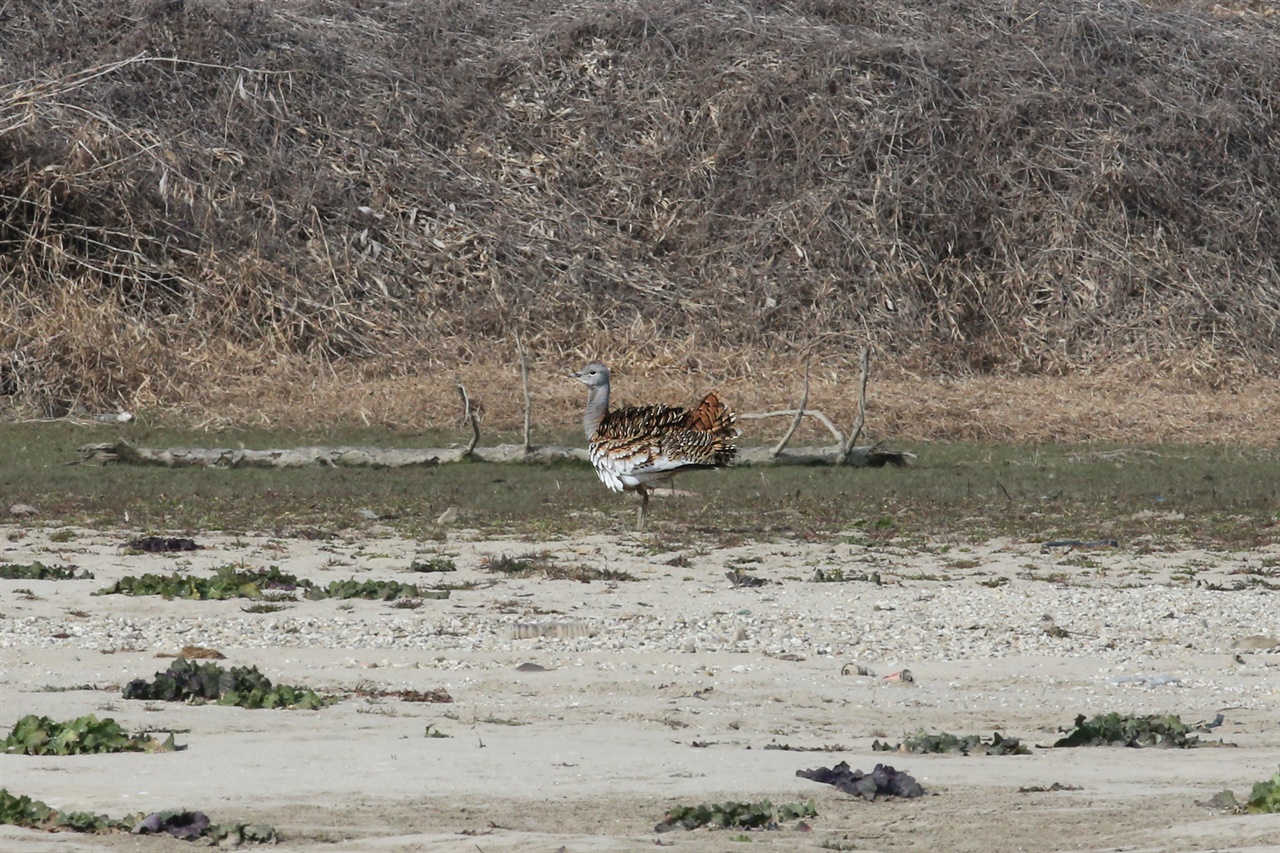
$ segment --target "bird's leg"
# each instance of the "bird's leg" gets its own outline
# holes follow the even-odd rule
[[[643,531],[644,527],[644,519],[649,497],[649,491],[646,486],[642,485],[637,487],[641,500],[637,515],[637,531]]]

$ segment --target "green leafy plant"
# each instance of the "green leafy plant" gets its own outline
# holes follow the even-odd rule
[[[180,810],[166,811],[149,814],[139,813],[118,819],[105,815],[86,812],[61,812],[38,800],[12,794],[6,789],[0,789],[0,823],[47,831],[71,831],[89,833],[130,832],[134,834],[165,834],[184,840],[207,839],[219,847],[232,847],[247,843],[275,843],[278,839],[273,827],[263,824],[213,824],[203,812]]]
[[[1248,812],[1257,813],[1271,814],[1280,813],[1280,769],[1270,779],[1256,783],[1253,787],[1248,803]]]
[[[230,565],[219,568],[211,577],[198,577],[173,573],[168,575],[146,574],[139,577],[128,576],[97,592],[96,595],[120,594],[137,596],[160,595],[166,598],[178,598],[198,600],[219,600],[235,598],[258,598],[267,590],[314,589],[314,583],[281,571],[277,566],[259,570],[247,570]]]
[[[173,573],[168,575],[146,574],[139,577],[127,576],[95,594],[159,595],[169,598],[205,600],[277,598],[280,593],[302,591],[308,599],[316,600],[324,598],[390,600],[401,598],[449,598],[448,590],[423,590],[416,586],[395,581],[333,581],[325,587],[319,587],[313,582],[282,571],[276,566],[258,570],[248,570],[232,565],[220,567],[211,577],[199,577]],[[263,608],[253,612],[275,612],[279,607]]]
[[[450,594],[448,590],[425,590],[415,585],[393,581],[368,581],[360,582],[353,579],[342,581],[333,581],[325,588],[309,587],[306,593],[306,597],[314,600],[327,598],[344,599],[364,599],[389,601],[397,599],[447,599]]]
[[[1192,732],[1206,730],[1184,723],[1178,715],[1149,715],[1145,716],[1125,715],[1113,712],[1108,714],[1096,716],[1087,721],[1083,714],[1077,716],[1072,730],[1054,743],[1053,747],[1098,746],[1102,745],[1135,747],[1156,746],[1166,748],[1189,748],[1199,744],[1199,739]]]
[[[177,750],[172,733],[164,741],[144,735],[131,735],[112,718],[100,719],[93,715],[83,716],[67,722],[57,722],[46,716],[27,715],[18,721],[11,733],[0,745],[5,753],[32,755],[69,755],[124,752],[167,752]]]
[[[872,743],[872,751],[894,751],[927,754],[934,753],[951,753],[987,755],[1023,755],[1030,754],[1030,750],[1017,739],[1003,736],[998,732],[994,732],[990,740],[985,740],[979,735],[958,736],[947,732],[929,733],[922,730],[906,737],[901,743],[895,745],[877,740]]]
[[[220,705],[237,706],[251,709],[280,708],[316,710],[337,700],[332,697],[323,697],[308,688],[274,684],[255,667],[235,667],[227,671],[215,663],[198,664],[179,656],[166,671],[156,673],[154,680],[135,679],[123,688],[123,698],[156,701],[211,701]]]
[[[691,830],[699,827],[759,829],[777,828],[781,821],[818,816],[812,802],[784,804],[775,808],[769,800],[754,803],[729,801],[721,804],[702,804],[694,806],[682,806],[672,809],[654,829],[660,833],[680,828]]]
[[[13,825],[28,828],[46,830],[66,829],[81,832],[129,831],[136,819],[128,818],[117,820],[104,815],[97,815],[85,812],[60,812],[39,801],[24,795],[14,795],[4,788],[0,788],[0,824]]]
[[[57,580],[90,579],[94,577],[92,573],[84,571],[77,575],[74,567],[67,567],[47,566],[37,560],[29,564],[0,564],[0,578],[18,580]]]

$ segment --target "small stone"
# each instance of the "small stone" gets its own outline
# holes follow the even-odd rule
[[[1276,648],[1280,648],[1280,640],[1272,636],[1260,635],[1253,635],[1239,639],[1233,644],[1233,648],[1248,651],[1255,651],[1268,650]]]
[[[544,672],[548,671],[547,667],[531,662],[527,662],[519,665],[516,669],[519,672]]]

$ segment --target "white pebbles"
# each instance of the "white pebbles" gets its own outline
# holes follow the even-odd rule
[[[1133,685],[1171,689],[1197,682],[1192,668],[1165,673],[1180,660],[1217,656],[1223,666],[1255,665],[1266,676],[1255,684],[1260,697],[1275,694],[1280,653],[1267,648],[1236,649],[1242,638],[1280,637],[1280,596],[1262,574],[1239,575],[1238,566],[1272,558],[1270,553],[1216,555],[1200,551],[1135,556],[1119,548],[1089,553],[1083,570],[1071,554],[1043,555],[1034,544],[994,542],[957,552],[947,546],[908,551],[846,544],[762,544],[696,555],[679,569],[646,552],[644,539],[620,543],[594,536],[557,543],[453,542],[446,547],[460,570],[442,575],[407,574],[404,570],[426,548],[413,541],[354,542],[344,547],[278,540],[204,540],[210,547],[187,559],[121,553],[111,536],[86,534],[73,554],[35,537],[9,544],[0,562],[72,562],[97,574],[92,581],[1,581],[0,648],[6,661],[28,649],[176,652],[188,644],[226,649],[311,649],[437,652],[443,660],[478,653],[627,656],[725,653],[795,659],[832,658],[835,672],[847,661],[899,663],[1079,658],[1097,661],[1099,673],[1168,675],[1163,681],[1135,679]],[[482,581],[409,611],[378,601],[298,601],[275,613],[244,613],[244,601],[193,601],[90,595],[123,575],[175,571],[199,574],[230,561],[261,568],[272,565],[320,583],[352,576],[424,583]],[[481,569],[484,556],[537,551],[633,574],[638,580],[607,583],[500,578]],[[846,576],[877,572],[883,582],[814,583],[817,568],[843,570]],[[761,587],[734,587],[724,576],[727,567],[770,581]]]

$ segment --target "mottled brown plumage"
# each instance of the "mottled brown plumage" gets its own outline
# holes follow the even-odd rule
[[[675,474],[688,470],[718,468],[731,464],[736,454],[734,439],[739,435],[733,414],[714,393],[709,394],[696,406],[689,410],[666,406],[631,407],[609,412],[609,370],[603,363],[593,362],[571,375],[589,387],[589,394],[583,422],[592,462],[602,482],[613,491],[636,490],[641,496],[637,525],[642,528],[650,489],[657,484],[668,484]]]

